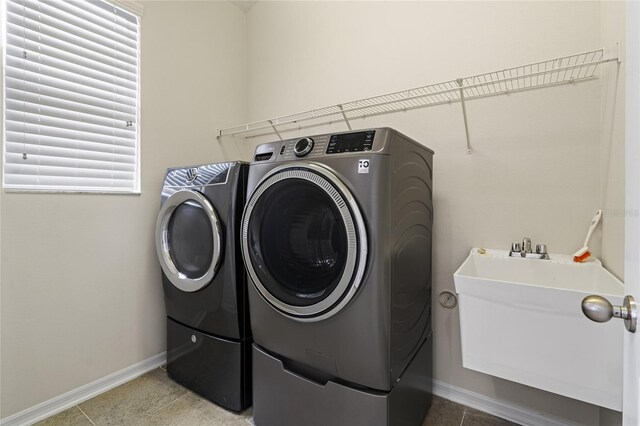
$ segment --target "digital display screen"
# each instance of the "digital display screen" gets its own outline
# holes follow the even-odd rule
[[[375,131],[365,131],[367,132],[345,133],[346,134],[333,135],[330,137],[326,152],[327,154],[351,152],[368,151],[372,149],[374,134],[375,136]]]

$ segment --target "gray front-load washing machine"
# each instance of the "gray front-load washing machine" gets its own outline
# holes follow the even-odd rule
[[[251,281],[248,289],[252,330],[254,339],[253,358],[254,420],[258,426],[316,425],[321,426],[418,426],[430,405],[432,352],[431,323],[432,170],[433,151],[388,127],[361,131],[320,135],[259,145],[249,171],[247,197],[241,228],[242,252]]]

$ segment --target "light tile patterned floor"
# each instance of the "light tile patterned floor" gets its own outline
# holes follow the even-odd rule
[[[239,414],[229,412],[205,400],[169,379],[164,369],[160,368],[64,411],[37,424],[39,426],[90,426],[123,425],[142,426],[146,425],[161,426],[201,426],[205,425],[228,426],[252,426],[251,409]],[[508,426],[514,424],[487,414],[449,401],[435,396],[433,403],[422,426]]]

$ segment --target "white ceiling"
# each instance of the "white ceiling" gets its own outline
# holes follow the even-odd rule
[[[230,0],[230,2],[245,12],[247,12],[256,2],[257,4],[257,0]]]

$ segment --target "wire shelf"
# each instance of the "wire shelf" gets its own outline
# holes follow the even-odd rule
[[[604,58],[604,49],[599,49],[587,52],[477,75],[424,86],[349,102],[219,130],[218,137],[242,134],[247,138],[276,134],[280,138],[283,133],[342,122],[352,129],[349,121],[379,115],[459,102],[462,103],[467,135],[467,148],[470,153],[470,144],[466,119],[465,101],[529,90],[580,82],[597,78],[595,73],[599,65],[608,62],[618,61],[618,58]]]

